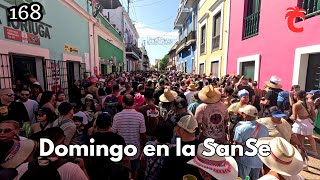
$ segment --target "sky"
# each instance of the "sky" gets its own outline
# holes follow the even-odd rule
[[[139,40],[139,45],[140,47],[144,41],[151,65],[155,63],[155,59],[160,59],[164,57],[178,39],[178,32],[173,29],[174,25],[175,18],[176,18],[180,0],[130,0],[130,7],[129,11],[130,17],[135,25],[140,37]],[[128,0],[119,0],[127,10]]]

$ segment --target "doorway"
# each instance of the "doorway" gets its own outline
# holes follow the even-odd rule
[[[80,80],[80,63],[78,62],[71,61],[67,61],[67,71],[68,87],[68,93],[70,94],[72,89],[73,89],[75,85],[73,84],[78,80]]]
[[[244,77],[254,79],[255,69],[255,61],[250,61],[246,62],[242,62],[241,75],[244,75]]]
[[[184,62],[184,72],[187,73],[187,62]]]
[[[310,54],[309,56],[307,72],[306,81],[306,85],[305,90],[308,91],[318,89],[320,88],[320,54]]]
[[[21,84],[29,84],[29,77],[33,76],[34,77],[37,79],[36,62],[36,58],[34,57],[29,56],[11,55],[12,72],[13,76],[12,77],[14,85],[18,79],[19,80],[21,81]]]

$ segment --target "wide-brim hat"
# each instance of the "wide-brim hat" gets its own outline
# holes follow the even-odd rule
[[[202,102],[210,104],[218,102],[221,100],[221,92],[216,89],[211,85],[207,85],[209,86],[205,86],[198,94],[199,98]]]
[[[16,146],[17,150],[17,151],[14,155],[13,153],[13,157],[4,163],[0,165],[1,167],[6,168],[16,168],[23,163],[28,159],[29,159],[32,154],[33,156],[33,154],[37,148],[37,146],[36,142],[32,140],[26,139],[27,140],[18,141],[14,140],[13,146],[11,149],[13,150]],[[7,152],[10,153],[12,152]]]
[[[210,174],[210,175],[219,180],[224,179],[231,180],[235,180],[238,176],[238,167],[237,163],[233,157],[221,157],[216,154],[212,156],[208,157],[203,156],[202,153],[206,148],[204,146],[202,142],[198,147],[198,151],[196,156],[191,160],[187,162],[189,164],[199,168]]]
[[[165,89],[163,94],[160,96],[159,100],[162,102],[173,102],[178,95],[176,92],[169,89]]]
[[[81,100],[82,104],[85,104],[85,101],[86,99],[93,100],[94,104],[95,103],[98,101],[92,97],[94,96],[90,94],[88,94],[83,98]]]
[[[265,84],[266,86],[274,89],[281,89],[282,87],[283,86],[278,83],[282,80],[276,76],[272,76],[269,81],[266,81]]]
[[[193,84],[188,84],[190,85],[186,88],[189,89],[191,91],[196,91],[197,90],[196,85],[192,83]]]
[[[303,160],[301,155],[297,149],[287,141],[284,139],[280,137],[274,137],[276,138],[268,137],[264,137],[266,138],[261,138],[257,141],[256,146],[257,147],[258,147],[265,144],[265,145],[269,145],[271,150],[269,156],[265,156],[258,155],[262,162],[268,167],[279,174],[287,176],[293,176],[299,174],[303,169]]]

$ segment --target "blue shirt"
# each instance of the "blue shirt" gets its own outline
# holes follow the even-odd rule
[[[253,136],[253,135],[256,129],[258,122],[256,121],[245,121],[239,126],[235,128],[235,129],[234,141],[241,144],[245,145],[247,140],[254,137]],[[262,168],[263,164],[259,157],[257,156],[252,157],[246,156],[245,155],[241,157],[237,157],[237,162],[242,164],[250,168]],[[256,138],[257,139],[264,137],[268,137],[269,136],[267,127],[261,123],[259,132]],[[251,152],[252,150],[244,146],[244,153],[247,151]]]
[[[194,114],[192,115],[195,115],[195,112],[197,108],[201,103],[196,101],[196,102],[191,103],[188,107],[187,109]]]
[[[277,101],[279,102],[283,102],[285,99],[289,99],[289,92],[287,91],[282,91],[278,93]]]

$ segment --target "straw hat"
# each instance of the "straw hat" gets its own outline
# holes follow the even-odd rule
[[[189,89],[191,91],[196,91],[197,89],[195,84],[191,83],[192,84],[188,84],[190,85],[186,88]]]
[[[4,143],[2,148],[10,150],[5,154],[10,154],[11,156],[11,158],[10,158],[0,165],[1,167],[6,168],[15,168],[26,161],[35,151],[37,146],[35,141],[27,139],[26,140],[18,141],[14,140],[10,141],[5,144]],[[7,159],[9,157],[8,155]]]
[[[274,138],[270,137],[266,137],[264,138],[260,138],[256,144],[256,147],[260,147],[258,146],[265,144],[269,145],[271,150],[269,156],[264,157],[259,154],[259,156],[262,162],[268,167],[272,170],[282,175],[289,176],[293,176],[299,174],[303,169],[303,160],[301,155],[297,149],[287,141],[284,139],[280,137],[276,137]]]
[[[221,180],[219,179],[233,180],[237,178],[238,176],[238,167],[236,162],[234,158],[232,157],[221,157],[216,154],[212,156],[208,157],[203,156],[202,153],[204,151],[208,151],[208,149],[204,147],[204,146],[203,143],[199,144],[197,154],[193,159],[186,163],[195,166],[203,170],[208,173],[215,178]]]
[[[220,101],[221,97],[221,92],[215,89],[212,85],[207,85],[209,86],[206,86],[198,93],[199,99],[203,102],[210,104],[215,103],[219,101]]]
[[[178,95],[175,91],[171,91],[170,89],[165,89],[163,94],[160,96],[159,100],[162,102],[173,102]]]
[[[269,81],[266,81],[265,84],[267,86],[274,89],[281,89],[282,87],[283,86],[278,83],[282,80],[280,78],[276,76],[272,76]]]

